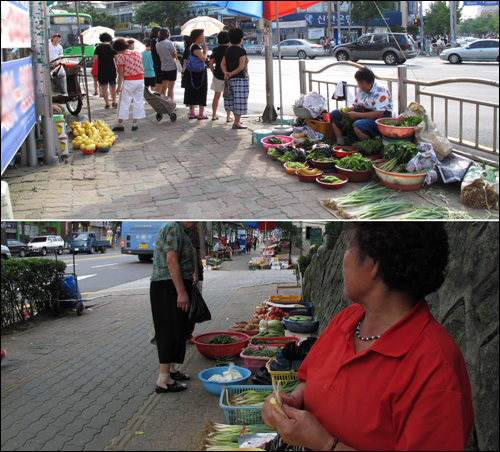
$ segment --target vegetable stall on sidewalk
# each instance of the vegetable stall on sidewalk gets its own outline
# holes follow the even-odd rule
[[[347,135],[347,145],[336,146],[336,141],[326,108],[327,102],[319,93],[312,92],[306,96],[302,95],[293,107],[297,117],[290,131],[290,136],[282,135],[268,136],[261,139],[261,144],[270,159],[279,162],[287,173],[306,183],[316,183],[319,192],[343,188],[342,194],[351,189],[350,194],[338,198],[330,197],[322,201],[322,206],[339,219],[374,219],[389,218],[412,219],[471,219],[498,216],[498,170],[479,166],[471,160],[453,153],[450,142],[437,128],[423,107],[416,103],[411,103],[403,114],[396,118],[383,118],[375,120],[380,135],[372,139],[362,140],[349,134],[353,121],[344,115],[341,127]],[[463,208],[452,208],[443,192],[436,188],[438,184],[453,184],[460,189],[460,197]],[[414,192],[417,196],[412,197],[406,192]],[[353,184],[364,183],[361,187]]]

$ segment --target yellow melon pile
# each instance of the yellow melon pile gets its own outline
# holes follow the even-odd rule
[[[82,150],[91,151],[97,148],[105,148],[109,147],[113,144],[115,139],[114,134],[106,123],[100,120],[94,123],[86,122],[83,124],[79,122],[73,122],[70,127],[71,127],[75,138],[72,143],[75,147],[79,146]]]

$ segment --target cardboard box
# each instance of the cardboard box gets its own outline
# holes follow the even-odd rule
[[[289,254],[280,254],[276,256],[279,261],[285,261],[289,262]]]
[[[288,296],[294,295],[295,296],[301,296],[302,294],[302,290],[300,286],[278,286],[277,289],[277,295]]]

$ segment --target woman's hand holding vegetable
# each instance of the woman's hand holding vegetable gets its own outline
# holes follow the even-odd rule
[[[345,113],[345,114],[349,119],[354,120],[359,118],[360,116],[360,114],[356,112],[352,111],[347,112],[349,113]]]
[[[273,414],[277,414],[274,407],[270,403],[271,398],[276,396],[273,394],[267,397],[262,409],[262,418],[265,424],[270,428],[274,430],[278,430]],[[283,403],[287,405],[298,409],[302,408],[303,404],[303,400],[296,395],[292,394],[288,394],[280,390],[280,397]]]

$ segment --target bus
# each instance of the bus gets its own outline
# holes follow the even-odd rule
[[[154,245],[158,231],[165,222],[166,221],[122,221],[121,244],[121,254],[137,255],[141,262],[148,262],[152,259],[154,251]]]
[[[81,55],[81,49],[79,37],[79,28],[76,13],[59,10],[53,10],[49,15],[49,35],[51,36],[56,33],[60,34],[61,36],[59,43],[63,48],[64,52],[64,55]],[[80,13],[80,28],[82,32],[92,27],[93,23],[92,17],[88,14]],[[86,58],[91,57],[94,53],[94,46],[90,46],[84,45]]]

